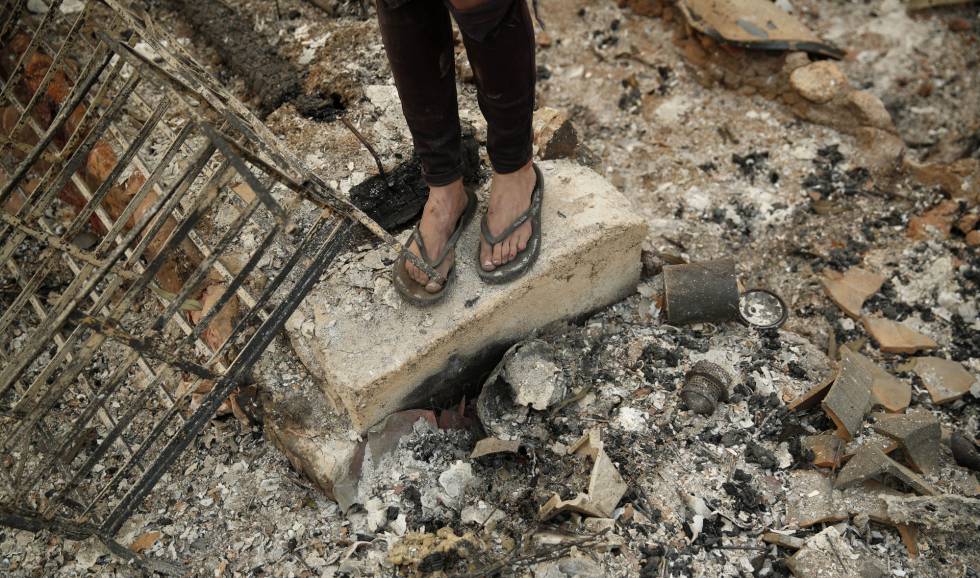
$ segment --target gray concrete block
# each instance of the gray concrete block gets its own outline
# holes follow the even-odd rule
[[[501,353],[510,343],[551,322],[582,315],[623,299],[635,290],[641,270],[640,247],[647,234],[646,222],[631,208],[629,201],[600,175],[571,161],[540,162],[545,180],[543,215],[543,245],[539,260],[527,275],[502,287],[484,284],[476,274],[479,219],[474,219],[457,246],[457,282],[441,304],[422,310],[401,301],[391,284],[389,266],[396,256],[386,249],[370,249],[348,256],[308,297],[287,325],[287,332],[300,359],[319,380],[330,401],[350,416],[354,428],[363,431],[396,410],[425,405],[452,393],[467,369],[480,359]]]

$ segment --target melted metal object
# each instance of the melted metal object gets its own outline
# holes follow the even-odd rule
[[[780,328],[788,318],[788,308],[783,299],[773,292],[765,289],[751,289],[741,295],[739,301],[739,316],[742,321],[751,326],[762,329]]]

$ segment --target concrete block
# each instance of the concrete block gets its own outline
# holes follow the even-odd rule
[[[396,410],[426,405],[452,394],[470,368],[501,353],[507,346],[548,323],[585,314],[625,298],[635,290],[641,270],[640,249],[648,231],[644,220],[632,209],[627,199],[600,175],[570,161],[559,160],[539,163],[545,178],[543,214],[543,245],[539,260],[527,275],[507,285],[484,285],[476,273],[479,219],[474,219],[457,246],[456,283],[441,304],[421,310],[401,301],[391,284],[389,266],[396,256],[386,248],[369,249],[348,256],[314,289],[287,325],[287,333],[300,359],[319,380],[329,399],[349,416],[355,429],[363,431]]]

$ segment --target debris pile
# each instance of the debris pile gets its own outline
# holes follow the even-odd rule
[[[539,36],[535,153],[582,175],[589,164],[589,185],[617,188],[646,226],[640,286],[623,300],[519,338],[481,343],[474,358],[458,357],[459,337],[432,312],[408,312],[392,293],[387,271],[393,256],[363,240],[343,256],[253,369],[263,427],[224,418],[212,421],[117,538],[150,557],[186,564],[192,574],[514,576],[969,576],[979,564],[976,545],[980,346],[976,295],[980,287],[980,263],[970,241],[977,238],[975,108],[961,105],[980,94],[972,60],[980,28],[967,7],[908,15],[901,3],[763,2],[758,7],[792,13],[773,19],[776,33],[752,16],[740,27],[703,10],[758,5],[750,2],[540,0],[549,34]],[[311,70],[302,85],[308,94],[341,94],[350,126],[302,115],[296,102],[285,102],[266,117],[269,127],[339,192],[374,202],[373,213],[410,222],[414,209],[385,211],[385,176],[411,176],[411,145],[368,3],[246,0],[233,8],[299,70]],[[343,356],[334,366],[377,373],[392,368],[391,344],[352,347],[349,327],[375,327],[394,313],[411,316],[399,335],[438,334],[445,348],[425,357],[446,366],[408,405],[381,406],[376,418],[353,424],[347,415],[367,398],[335,399],[314,361]],[[0,572],[127,572],[97,544],[4,530],[0,535]],[[472,125],[472,153],[487,140],[463,54],[457,49],[461,117]],[[221,74],[210,44],[162,12],[191,53]],[[458,319],[482,310],[495,294],[477,286],[450,307]],[[521,320],[559,302],[553,287]],[[561,209],[554,235],[577,224],[576,216]],[[418,183],[407,179],[402,200],[420,200]],[[638,258],[612,265],[639,275]],[[624,258],[615,246],[598,263]],[[395,399],[382,387],[375,400]]]

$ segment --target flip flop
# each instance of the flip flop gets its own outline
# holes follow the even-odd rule
[[[477,251],[477,272],[485,282],[492,284],[502,284],[513,280],[519,277],[529,270],[536,261],[540,252],[542,234],[541,229],[541,214],[544,189],[544,181],[543,176],[538,166],[533,164],[536,178],[529,208],[520,215],[497,236],[491,234],[485,213],[481,221],[481,236],[491,246],[501,242],[507,238],[519,227],[529,220],[532,224],[532,233],[524,250],[520,251],[514,259],[490,271],[485,271],[480,262],[480,247]]]
[[[452,285],[455,275],[455,262],[450,268],[446,275],[446,279],[441,289],[434,293],[427,292],[424,286],[412,279],[405,268],[406,253],[413,240],[419,249],[420,257],[424,263],[433,269],[438,268],[454,248],[465,228],[476,212],[478,201],[473,191],[466,188],[467,205],[446,245],[434,261],[428,258],[428,251],[417,224],[413,230],[405,249],[393,265],[392,271],[395,288],[406,301],[418,307],[424,307],[432,305],[442,300]]]

